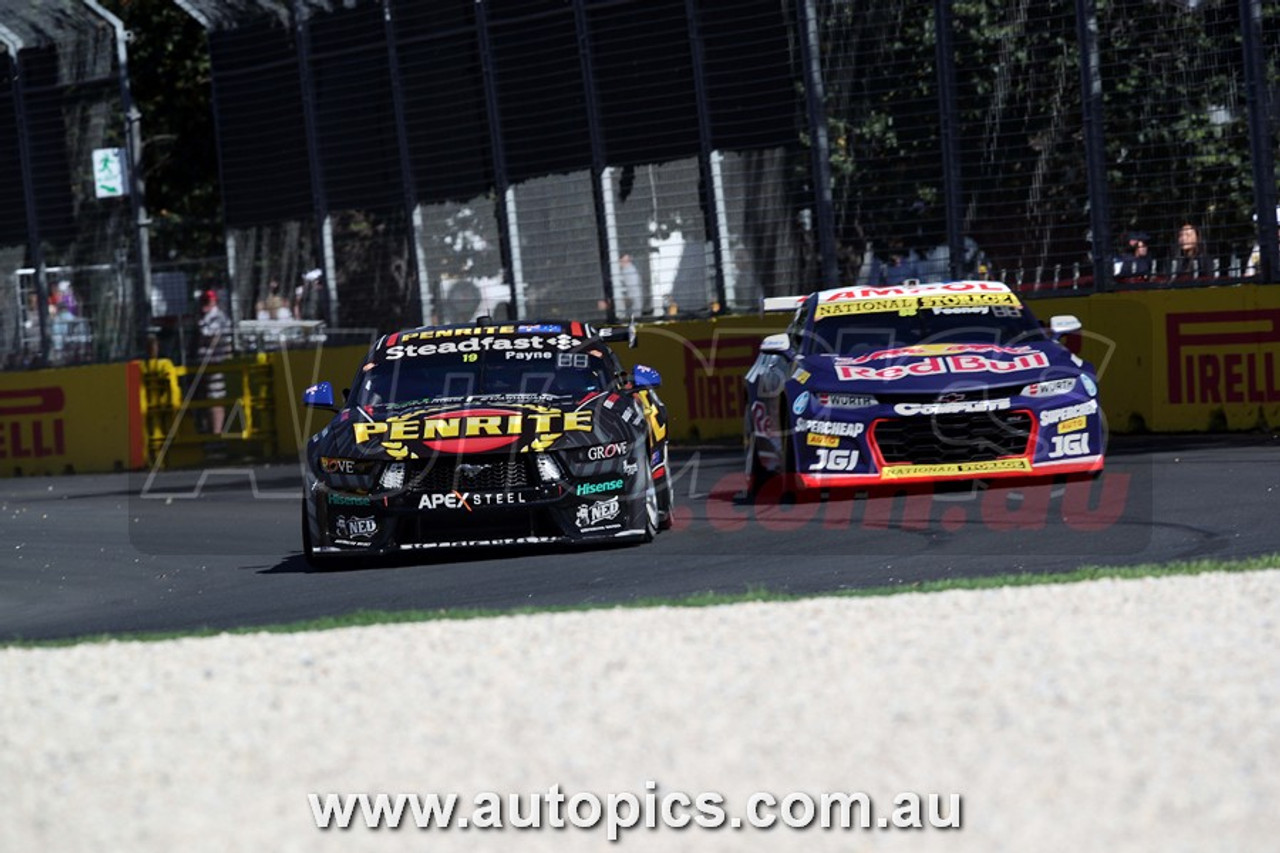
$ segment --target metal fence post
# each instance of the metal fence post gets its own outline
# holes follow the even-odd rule
[[[497,89],[496,69],[489,31],[488,10],[485,0],[476,0],[475,7],[477,32],[488,121],[494,179],[496,214],[498,219],[500,255],[504,274],[512,299],[519,315],[523,316],[525,312],[524,293],[518,292],[517,281],[518,233],[513,233],[516,228],[513,192],[509,182]]]
[[[45,262],[39,226],[39,215],[26,119],[24,86],[20,56],[24,42],[14,33],[0,24],[0,40],[5,46],[11,59],[13,71],[11,80],[17,137],[21,167],[29,249],[32,265],[36,271],[37,310],[40,342],[39,366],[47,365],[51,346],[48,311],[48,292],[45,277]]]
[[[309,17],[304,0],[295,0],[293,7],[307,149],[313,204],[313,214],[316,218],[317,234],[316,251],[319,255],[325,274],[327,302],[324,318],[331,327],[339,325],[339,312],[327,197],[321,160],[314,80],[311,67],[311,51]]]
[[[433,300],[427,277],[427,267],[424,255],[422,235],[423,225],[417,198],[416,181],[412,166],[405,108],[405,103],[392,0],[383,0],[383,10],[387,52],[400,172],[406,214],[409,218],[409,232],[411,236],[415,269],[418,280],[418,294],[420,313],[420,322],[424,325],[429,324],[434,308]]]
[[[961,219],[963,215],[960,155],[957,130],[959,126],[956,91],[956,77],[951,0],[935,0],[936,55],[940,108],[945,229],[949,255],[948,276],[954,279],[963,277],[964,244]]]
[[[705,232],[713,247],[714,286],[716,302],[722,312],[726,307],[724,235],[719,227],[723,218],[719,202],[723,194],[719,186],[721,171],[713,161],[714,156],[710,117],[710,105],[705,76],[705,52],[696,0],[685,0],[686,15],[692,58],[694,87],[699,127],[700,202],[703,214]]]
[[[1075,0],[1077,30],[1080,49],[1081,97],[1082,101],[1090,224],[1092,238],[1091,253],[1094,270],[1094,285],[1096,290],[1109,291],[1114,287],[1111,259],[1110,208],[1106,175],[1106,154],[1103,130],[1103,103],[1096,0]]]
[[[618,321],[616,298],[617,289],[615,280],[620,270],[616,245],[616,224],[610,218],[612,204],[606,202],[605,191],[612,193],[612,180],[607,188],[603,183],[607,166],[598,92],[595,81],[594,59],[584,0],[574,0],[573,7],[583,81],[586,115],[588,125],[591,151],[591,185],[596,223],[597,241],[601,267],[603,294],[606,303],[607,321],[611,323]]]
[[[141,114],[133,100],[128,68],[128,34],[122,21],[94,0],[81,0],[86,6],[110,25],[115,33],[121,103],[126,119],[125,142],[130,201],[136,231],[138,274],[134,280],[134,319],[136,339],[136,355],[140,356],[146,353],[150,322],[150,304],[151,282],[149,235],[150,222],[145,203],[145,182],[142,176],[142,153]]]
[[[825,89],[821,71],[817,16],[814,0],[796,0],[807,112],[811,143],[811,177],[821,262],[821,287],[833,287],[838,285],[839,274],[835,243],[835,222],[832,199],[829,138],[825,105]],[[801,288],[801,292],[807,292],[812,286]]]
[[[1260,0],[1240,0],[1241,32],[1247,105],[1249,114],[1250,144],[1254,203],[1257,219],[1257,236],[1260,253],[1259,281],[1268,283],[1280,281],[1280,250],[1278,246],[1275,173],[1274,157],[1272,147],[1270,91],[1267,83],[1262,32]]]

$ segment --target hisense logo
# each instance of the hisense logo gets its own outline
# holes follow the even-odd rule
[[[586,496],[596,494],[613,492],[621,490],[624,486],[624,482],[621,478],[616,480],[592,483],[583,483],[578,486],[576,492],[577,496]]]

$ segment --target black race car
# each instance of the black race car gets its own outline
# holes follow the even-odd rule
[[[331,384],[323,382],[305,390],[303,404],[336,410],[336,416],[307,443],[302,518],[303,549],[308,562],[323,566],[343,557],[452,546],[651,539],[670,524],[672,496],[667,467],[667,412],[657,393],[659,373],[641,364],[628,375],[606,341],[626,334],[624,329],[598,329],[586,324],[553,322],[422,327],[386,335],[373,346],[357,372],[343,407],[337,409]]]

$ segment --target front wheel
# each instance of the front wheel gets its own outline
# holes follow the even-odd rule
[[[307,504],[305,498],[302,503],[301,526],[302,549],[304,559],[311,568],[319,570],[328,570],[334,568],[338,563],[338,559],[330,555],[317,554],[314,549],[307,510]]]
[[[658,515],[657,530],[669,530],[672,526],[673,520],[674,498],[667,447],[664,443],[662,450],[662,460],[661,465],[664,475],[660,484],[656,486]]]
[[[646,543],[653,541],[660,527],[661,517],[657,490],[654,483],[651,469],[645,466],[644,499],[644,510],[643,514],[644,522],[642,541]]]

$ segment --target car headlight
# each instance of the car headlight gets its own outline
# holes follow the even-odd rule
[[[1076,388],[1077,380],[1075,376],[1061,379],[1043,381],[1025,386],[1020,392],[1022,396],[1038,397],[1040,398],[1057,396],[1069,393]]]
[[[542,482],[547,483],[561,482],[564,478],[564,474],[560,466],[551,455],[544,453],[539,453],[536,457],[536,464],[538,473]]]

